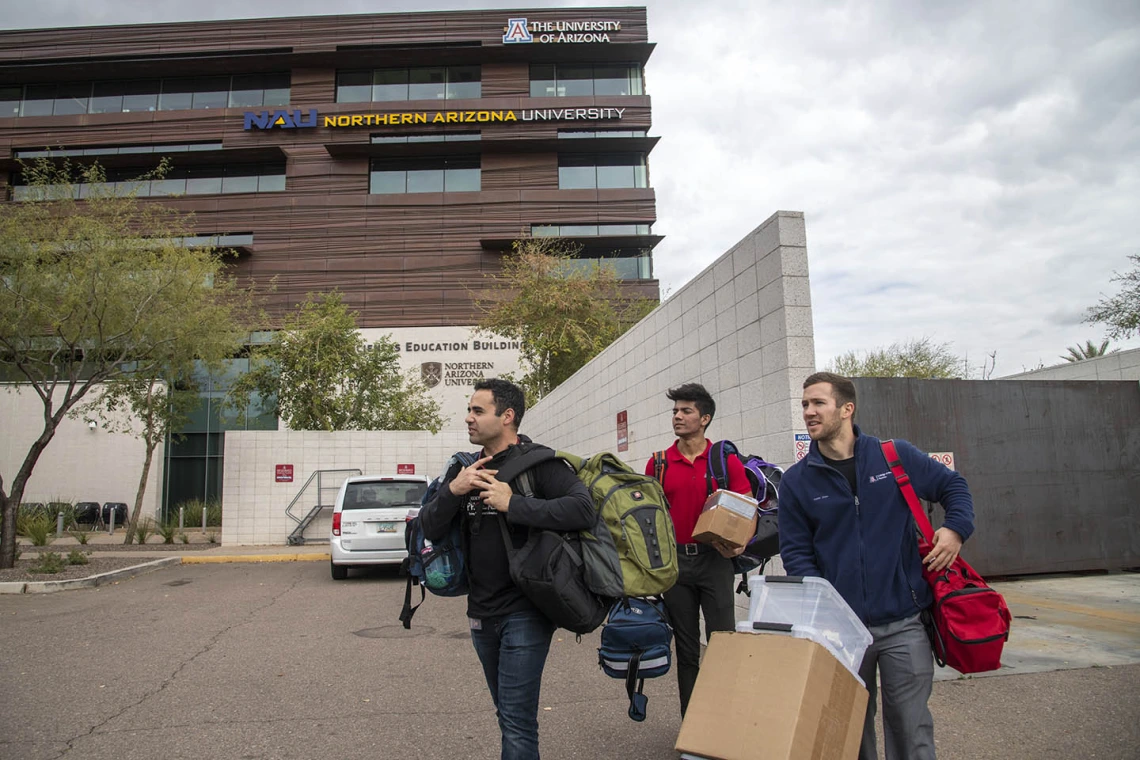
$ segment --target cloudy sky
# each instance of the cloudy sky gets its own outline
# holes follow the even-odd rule
[[[1083,310],[1117,288],[1109,279],[1130,266],[1127,256],[1140,250],[1140,6],[1135,0],[1000,2],[885,0],[830,2],[811,0],[648,0],[650,38],[658,44],[645,73],[660,142],[649,159],[658,201],[656,268],[664,294],[675,291],[778,208],[806,212],[818,366],[837,354],[923,337],[947,344],[978,373],[988,354],[996,352],[996,376],[1059,362],[1067,346],[1105,336],[1102,326],[1082,324]],[[41,0],[0,0],[0,27],[21,28],[404,10],[602,5],[614,3],[357,0]],[[1140,347],[1137,337],[1119,347]]]

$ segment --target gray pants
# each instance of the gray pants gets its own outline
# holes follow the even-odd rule
[[[859,756],[859,760],[877,760],[876,735],[875,731],[876,695],[881,680],[881,686],[886,760],[934,760],[935,754],[932,717],[927,704],[932,689],[933,673],[933,654],[921,617],[917,616],[869,628],[873,640],[865,655],[859,671],[870,693]]]

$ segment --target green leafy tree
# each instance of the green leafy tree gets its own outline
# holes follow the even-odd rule
[[[871,350],[861,355],[855,351],[849,351],[834,358],[826,369],[848,377],[896,377],[945,379],[950,378],[963,378],[966,374],[966,361],[950,352],[949,343],[937,344],[925,337],[921,339],[912,339],[902,343],[893,343],[889,347]]]
[[[1110,339],[1106,339],[1098,346],[1091,340],[1087,340],[1085,345],[1071,346],[1067,348],[1068,354],[1060,357],[1066,361],[1072,363],[1102,356],[1111,353],[1108,349],[1110,343]]]
[[[0,569],[14,566],[17,510],[29,477],[63,419],[97,387],[129,377],[154,379],[171,367],[171,356],[207,355],[219,348],[219,337],[233,333],[241,299],[232,280],[225,276],[223,256],[212,248],[184,246],[183,239],[194,234],[193,218],[157,201],[144,201],[104,183],[104,173],[97,165],[79,169],[45,160],[25,168],[31,200],[0,204],[0,373],[25,383],[43,403],[43,426],[14,475],[0,473],[1,530]],[[87,186],[85,200],[75,200],[75,179]]]
[[[562,241],[552,238],[530,238],[514,242],[512,253],[504,258],[501,273],[488,275],[488,287],[474,297],[483,315],[479,324],[480,331],[519,341],[524,375],[518,379],[531,403],[535,403],[569,377],[652,310],[657,303],[645,298],[629,298],[623,294],[614,268],[610,265],[578,261],[574,250]]]
[[[1085,322],[1109,325],[1108,337],[1123,340],[1134,334],[1140,334],[1140,254],[1133,254],[1128,257],[1133,262],[1133,269],[1123,274],[1115,273],[1110,281],[1122,283],[1120,292],[1114,296],[1104,298],[1095,306],[1089,309]]]
[[[282,329],[274,334],[272,342],[251,352],[250,372],[237,380],[227,398],[227,406],[238,410],[239,420],[253,394],[272,401],[274,411],[291,430],[427,430],[437,433],[444,423],[439,406],[419,379],[401,371],[396,344],[387,336],[375,342],[370,350],[357,330],[354,312],[349,311],[338,292],[321,295],[309,295],[300,310],[286,319]]]

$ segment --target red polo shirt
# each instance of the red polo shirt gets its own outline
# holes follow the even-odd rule
[[[666,466],[663,487],[670,509],[670,514],[674,524],[677,544],[692,543],[692,533],[709,493],[706,478],[708,467],[708,453],[713,442],[708,441],[704,452],[698,455],[693,462],[689,462],[680,452],[676,442],[665,452]],[[751,496],[751,486],[743,466],[737,457],[728,457],[727,469],[729,482],[726,489]],[[651,477],[655,476],[654,460],[651,456],[645,468],[645,474]],[[726,488],[713,480],[713,490]]]

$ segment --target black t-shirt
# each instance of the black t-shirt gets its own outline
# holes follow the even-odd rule
[[[850,486],[852,493],[857,495],[856,462],[854,456],[843,460],[834,460],[820,454],[825,463],[835,469],[846,478]]]

